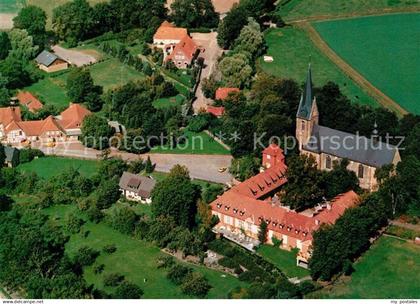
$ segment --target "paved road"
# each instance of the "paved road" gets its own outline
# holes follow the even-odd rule
[[[53,51],[60,57],[64,59],[70,63],[79,67],[93,63],[94,63],[98,60],[93,56],[85,53],[81,51],[66,49],[57,45],[56,45],[52,47]]]
[[[125,160],[146,159],[149,155],[152,161],[152,162],[156,164],[156,171],[163,172],[169,172],[172,167],[177,164],[184,165],[189,169],[191,178],[204,180],[219,183],[230,183],[233,177],[227,172],[222,173],[218,172],[219,168],[224,167],[229,167],[231,162],[232,157],[228,155],[202,155],[180,154],[156,154],[152,153],[140,155],[113,150],[110,156],[120,157]],[[42,146],[37,148],[41,149],[46,155],[54,155],[68,157],[88,159],[96,159],[100,158],[101,153],[97,150],[86,148],[80,142],[74,142],[58,143],[55,148],[49,148]]]
[[[217,41],[217,35],[216,31],[211,33],[192,33],[191,35],[193,39],[205,52],[201,52],[199,56],[205,58],[205,66],[202,71],[201,78],[202,79],[209,77],[212,73],[215,68],[216,68],[217,60],[222,54],[222,49],[218,46]],[[196,99],[193,104],[194,112],[196,113],[200,111],[200,109],[206,109],[208,104],[212,104],[212,100],[205,97],[202,91],[201,82],[196,94]]]

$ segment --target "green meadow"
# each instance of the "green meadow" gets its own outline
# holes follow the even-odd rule
[[[420,115],[420,51],[420,13],[414,14],[395,14],[379,16],[346,19],[313,23],[315,28],[334,51],[375,86],[410,112]]]

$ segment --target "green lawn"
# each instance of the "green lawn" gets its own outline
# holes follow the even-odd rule
[[[358,299],[362,298],[369,299],[386,298],[390,299],[401,298],[405,299],[412,298],[420,298],[420,290],[417,285],[420,281],[420,251],[418,246],[411,243],[383,235],[355,265],[355,271],[352,275],[350,281],[346,280],[342,280],[331,288],[324,289],[311,295],[311,297],[322,298],[353,298]]]
[[[25,1],[23,0],[0,0],[0,13],[17,13],[23,6]]]
[[[380,13],[385,9],[420,8],[420,4],[418,1],[408,0],[289,0],[281,0],[281,3],[286,3],[279,9],[281,14],[286,21],[290,21],[300,19],[317,16],[332,17],[339,15],[350,14],[363,14]]]
[[[268,55],[273,56],[274,62],[268,63],[260,59],[259,64],[263,71],[279,77],[295,79],[299,83],[303,83],[305,79],[309,62],[312,64],[312,69],[314,85],[321,86],[330,81],[337,83],[344,94],[349,97],[351,101],[363,104],[378,106],[377,102],[365,92],[347,76],[317,48],[303,30],[295,27],[288,27],[280,29],[267,30],[265,37],[268,47]]]
[[[51,77],[47,76],[43,79],[35,83],[30,86],[25,88],[24,90],[31,92],[47,105],[53,105],[59,108],[65,108],[69,105],[70,100],[66,93],[65,82],[63,79],[68,74],[64,74],[57,77]]]
[[[175,106],[179,106],[182,105],[185,100],[185,97],[182,95],[178,94],[177,96],[165,98],[161,98],[153,102],[154,107],[158,109],[166,108]]]
[[[184,134],[186,139],[185,143],[182,143],[174,148],[170,148],[170,145],[158,146],[151,150],[151,153],[159,153],[182,154],[215,154],[228,155],[231,153],[207,134],[203,132],[198,133],[194,133],[187,131]]]
[[[269,245],[263,245],[259,247],[257,252],[267,260],[277,267],[281,270],[290,278],[296,277],[301,278],[309,275],[309,271],[301,267],[296,266],[296,253],[291,251],[283,250],[279,248]]]
[[[34,159],[33,161],[19,165],[18,169],[23,172],[33,172],[37,173],[40,177],[45,178],[49,178],[55,176],[60,173],[64,170],[68,168],[74,168],[78,170],[82,174],[86,176],[91,176],[95,173],[99,166],[99,162],[95,161],[58,157],[44,157],[42,158]]]
[[[420,105],[419,101],[420,91],[420,55],[419,51],[420,45],[420,13],[416,14],[396,14],[380,16],[346,19],[313,23],[316,29],[333,50],[380,90],[400,104],[405,109],[415,114],[420,114]]]

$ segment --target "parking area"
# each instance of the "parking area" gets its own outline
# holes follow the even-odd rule
[[[55,54],[64,59],[73,65],[80,67],[91,64],[98,62],[96,57],[92,55],[82,51],[66,49],[57,45],[56,45],[52,47],[52,48]]]

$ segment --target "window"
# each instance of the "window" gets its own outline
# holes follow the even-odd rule
[[[332,161],[330,156],[328,155],[326,158],[326,167],[327,169],[331,169],[332,165]]]
[[[301,126],[302,131],[305,131],[305,123],[306,122],[302,121]]]
[[[364,167],[361,163],[358,168],[358,176],[359,178],[363,178],[364,176]]]

